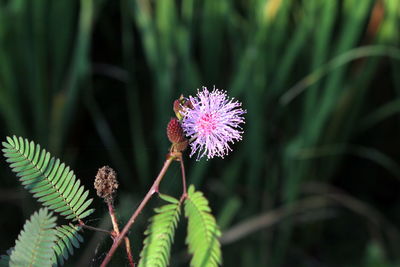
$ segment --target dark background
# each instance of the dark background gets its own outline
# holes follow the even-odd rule
[[[22,136],[39,143],[74,169],[78,177],[91,191],[96,211],[88,220],[89,225],[111,228],[105,204],[96,195],[92,186],[97,169],[108,164],[118,172],[120,184],[116,206],[121,226],[126,222],[158,173],[169,147],[165,132],[169,118],[173,116],[172,103],[180,94],[193,95],[202,87],[226,89],[229,95],[240,100],[247,111],[243,139],[226,158],[196,161],[185,155],[188,180],[206,195],[224,235],[221,239],[225,266],[394,266],[400,262],[400,152],[399,136],[400,86],[400,2],[396,0],[202,0],[123,0],[119,1],[101,0],[0,0],[0,136]],[[12,247],[24,222],[39,207],[2,159],[0,166],[0,253]],[[99,266],[112,241],[103,235],[84,231],[85,243],[67,263],[71,266]],[[141,248],[144,230],[153,207],[162,202],[155,197],[133,227],[130,236],[136,260]],[[184,240],[186,224],[182,218],[172,252],[172,266],[188,266],[188,261]],[[179,197],[181,186],[179,165],[174,164],[160,186],[162,192]],[[123,253],[118,251],[112,262],[116,267],[126,264]]]

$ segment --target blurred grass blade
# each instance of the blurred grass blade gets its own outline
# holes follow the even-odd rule
[[[66,78],[64,86],[53,99],[51,126],[51,149],[56,152],[59,152],[66,136],[68,126],[70,125],[73,112],[76,105],[82,80],[89,71],[89,55],[90,41],[93,24],[94,14],[94,5],[93,0],[81,0],[78,29],[76,39],[67,77]]]
[[[333,59],[308,75],[297,83],[281,96],[280,101],[282,105],[286,105],[290,103],[295,98],[301,94],[306,89],[310,86],[318,81],[324,76],[328,74],[335,69],[347,64],[354,60],[366,57],[385,56],[395,59],[400,60],[400,49],[395,47],[383,46],[378,45],[376,46],[368,46],[356,48],[348,51],[344,53]]]
[[[362,132],[369,129],[384,120],[391,116],[395,115],[396,113],[400,112],[400,99],[397,99],[385,104],[369,114],[363,119],[362,119],[358,128],[357,129],[358,132]]]

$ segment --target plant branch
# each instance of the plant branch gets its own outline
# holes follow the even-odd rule
[[[161,181],[173,160],[180,156],[176,154],[172,153],[166,159],[162,168],[159,174],[148,192],[140,204],[127,223],[120,234],[118,235],[113,244],[102,263],[100,267],[104,267],[108,264],[116,250],[121,243],[123,238],[125,237],[133,223],[134,223],[137,217],[151,198],[154,193],[158,192],[158,188]]]
[[[120,234],[117,219],[116,219],[114,207],[111,201],[110,201],[108,202],[107,203],[114,231],[114,233],[117,235],[112,235],[114,241],[115,243],[116,237],[117,239]],[[132,255],[130,246],[130,242],[128,237],[125,237],[124,239],[125,243],[126,251],[129,263],[129,264],[131,267],[135,267],[135,264]]]
[[[115,214],[114,208],[112,203],[110,202],[112,201],[108,202],[107,203],[108,207],[114,231],[116,235],[119,235],[120,233],[117,221]]]
[[[85,224],[83,221],[79,220],[79,226],[83,228],[99,232],[101,232],[112,235],[112,231],[111,233],[110,231],[99,228],[93,227]]]
[[[125,236],[124,238],[126,250],[129,263],[131,267],[135,267],[135,265],[131,251],[130,241],[128,237]]]
[[[181,153],[179,157],[178,155],[178,158],[180,162],[182,176],[182,180],[183,192],[180,201],[181,203],[185,198],[186,200],[187,194],[187,188],[186,181],[185,168],[183,160],[183,157]]]

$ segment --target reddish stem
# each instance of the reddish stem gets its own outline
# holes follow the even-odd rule
[[[111,202],[107,202],[108,207],[114,231],[116,235],[119,235],[119,229],[117,221],[115,214],[114,208],[112,203]]]
[[[131,267],[135,267],[135,265],[131,252],[130,241],[128,237],[124,237],[126,249],[127,254],[129,263]]]
[[[176,155],[170,155],[165,161],[163,166],[159,174],[148,192],[140,204],[127,223],[120,234],[118,235],[113,244],[102,263],[100,267],[104,267],[108,264],[119,245],[121,244],[122,240],[126,235],[132,225],[135,221],[137,217],[141,212],[154,193],[158,191],[159,184],[164,176],[170,165],[173,160],[175,159]]]
[[[95,231],[106,233],[112,235],[112,233],[110,231],[99,228],[94,227],[87,225],[81,220],[77,221],[79,222],[79,226],[83,228]]]
[[[181,197],[180,202],[182,202],[185,198],[186,200],[187,194],[187,189],[186,180],[185,169],[183,159],[182,153],[178,158],[180,162],[182,177],[183,192]]]
[[[113,226],[114,232],[117,235],[112,235],[114,241],[115,243],[115,240],[120,234],[118,223],[116,218],[115,213],[114,207],[111,201],[109,201],[108,203],[107,201],[109,212]],[[130,246],[130,242],[128,238],[129,237],[126,237],[124,238],[125,242],[126,251],[129,263],[129,264],[131,267],[135,267],[135,264],[132,255]]]

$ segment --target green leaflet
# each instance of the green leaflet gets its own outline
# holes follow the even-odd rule
[[[7,266],[35,266],[62,266],[69,257],[73,255],[73,248],[79,248],[83,240],[82,236],[78,233],[80,227],[71,224],[54,227],[56,218],[45,208],[40,210],[32,215],[30,220],[25,223],[24,228],[20,235],[15,248],[10,249],[11,258],[7,255],[2,255],[0,258],[0,267]]]
[[[68,258],[73,255],[74,251],[73,248],[79,248],[81,243],[83,242],[83,238],[78,232],[80,228],[71,224],[65,225],[56,227],[55,230],[56,235],[56,239],[55,243],[53,247],[54,253],[53,260],[53,266],[63,265]]]
[[[189,266],[198,267],[212,267],[221,265],[222,259],[220,244],[218,239],[221,234],[214,217],[212,216],[210,207],[208,206],[208,202],[201,192],[195,190],[194,186],[190,185],[188,192],[188,196],[184,204],[185,215],[188,219],[188,232],[186,242],[189,247],[189,251],[193,256]]]
[[[180,209],[180,205],[179,201],[172,197],[164,195],[160,198],[170,203],[155,209],[155,215],[150,220],[150,224],[145,232],[146,237],[143,243],[144,245],[140,255],[139,267],[152,266],[168,266],[170,258],[171,245],[173,241],[175,230],[179,221]]]
[[[18,176],[20,181],[33,195],[40,202],[45,206],[65,217],[74,221],[82,219],[92,213],[95,209],[88,209],[93,199],[87,199],[89,192],[84,190],[84,186],[80,184],[80,180],[76,178],[73,171],[58,159],[51,156],[45,149],[41,149],[39,145],[20,137],[13,136],[13,138],[7,137],[7,142],[3,142],[3,152],[12,170]]]
[[[20,233],[16,242],[16,244],[11,254],[10,259],[9,266],[13,267],[14,266],[18,267],[25,266],[35,266],[42,267],[51,266],[52,262],[53,252],[52,248],[56,239],[56,234],[54,230],[56,218],[46,209],[40,209],[39,211],[34,213],[28,221],[24,225],[23,229]]]

